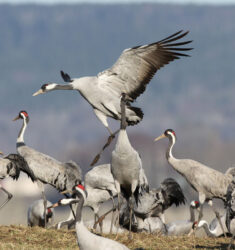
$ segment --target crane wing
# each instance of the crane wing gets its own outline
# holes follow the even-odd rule
[[[156,72],[162,67],[170,62],[183,56],[189,56],[181,52],[186,51],[193,49],[191,48],[180,47],[186,45],[192,42],[192,41],[175,42],[188,34],[188,32],[183,32],[182,30],[160,41],[150,44],[142,46],[138,46],[128,49],[124,50],[121,55],[116,62],[112,67],[102,72],[98,75],[99,83],[100,87],[105,88],[112,92],[115,92],[119,97],[122,93],[126,93],[129,101],[134,101],[138,96],[144,92],[147,85],[150,81]]]
[[[19,172],[20,170],[28,175],[28,177],[30,177],[33,182],[37,180],[37,179],[34,174],[34,173],[29,167],[27,163],[23,157],[18,154],[10,154],[3,158],[10,160],[9,167],[12,167],[11,163],[12,164],[14,164],[16,168],[17,172],[16,181],[18,178],[20,173]]]

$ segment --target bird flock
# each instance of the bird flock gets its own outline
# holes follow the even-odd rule
[[[17,181],[21,172],[26,173],[32,181],[37,183],[42,193],[42,199],[36,201],[28,208],[28,226],[34,226],[49,227],[54,225],[56,206],[70,206],[71,210],[70,214],[66,220],[58,222],[55,225],[58,229],[66,225],[70,228],[75,227],[79,249],[89,250],[96,249],[108,250],[113,249],[129,249],[125,246],[117,242],[95,234],[88,229],[82,218],[82,207],[90,207],[94,213],[93,230],[97,231],[99,226],[100,233],[107,229],[104,226],[106,214],[112,213],[109,232],[119,233],[129,231],[128,236],[132,240],[132,232],[139,232],[160,233],[164,235],[178,235],[191,234],[202,227],[209,237],[215,237],[232,235],[231,246],[235,231],[235,182],[233,178],[235,169],[230,167],[225,174],[192,159],[179,159],[175,158],[172,151],[176,141],[176,134],[174,130],[168,129],[161,135],[155,139],[155,143],[163,138],[167,138],[169,143],[166,153],[166,159],[176,172],[183,176],[190,185],[198,194],[198,201],[193,201],[188,205],[190,217],[183,220],[166,223],[165,210],[173,205],[178,206],[187,202],[180,185],[173,178],[165,178],[158,188],[150,188],[141,158],[130,142],[126,128],[137,124],[143,120],[144,114],[140,108],[131,105],[144,92],[148,84],[159,69],[174,60],[189,56],[186,52],[192,50],[188,45],[192,40],[183,40],[188,33],[181,30],[159,41],[146,45],[125,49],[113,66],[94,76],[89,76],[78,78],[71,78],[65,71],[60,72],[65,84],[46,82],[42,87],[32,95],[35,96],[55,90],[77,90],[81,95],[92,107],[95,114],[108,131],[109,135],[107,142],[91,163],[94,167],[83,176],[80,166],[75,161],[61,162],[25,144],[24,137],[29,120],[29,114],[23,109],[14,120],[22,120],[22,125],[16,141],[16,153],[0,158],[0,179],[10,177]],[[49,184],[64,195],[64,198],[53,204],[47,200],[43,184]],[[115,136],[118,136],[115,146],[110,156],[110,163],[94,166],[105,148],[109,146]],[[209,204],[216,216],[210,224],[203,219],[203,206],[205,202]],[[227,210],[221,216],[211,200],[215,198],[222,199]],[[100,215],[99,211],[102,203],[112,200],[112,208],[104,214]],[[112,118],[120,122],[120,129],[113,132],[108,123],[108,118]],[[0,205],[1,209],[12,198],[12,194],[0,184],[0,188],[8,198]],[[194,216],[196,210],[199,217]]]

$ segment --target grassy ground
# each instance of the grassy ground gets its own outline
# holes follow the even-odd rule
[[[76,236],[74,230],[66,230],[44,229],[37,227],[31,228],[23,226],[0,226],[0,250],[11,249],[23,250],[34,249],[78,249],[76,242]],[[230,239],[220,238],[215,239],[206,237],[195,237],[193,236],[189,237],[185,236],[180,237],[160,236],[150,234],[142,233],[133,234],[133,239],[129,240],[126,234],[119,235],[117,240],[121,242],[127,246],[131,249],[142,247],[149,250],[176,249],[227,249]],[[114,239],[116,235],[105,235],[106,237]]]

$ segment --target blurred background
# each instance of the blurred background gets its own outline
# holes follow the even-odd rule
[[[0,150],[6,154],[15,152],[15,142],[22,123],[11,121],[22,110],[27,110],[31,119],[25,135],[26,144],[61,161],[75,160],[81,167],[84,174],[90,169],[89,165],[106,141],[108,133],[101,123],[95,116],[89,104],[75,91],[57,91],[35,97],[31,95],[46,82],[64,83],[58,71],[63,70],[73,77],[91,76],[111,66],[117,59],[123,50],[130,47],[155,42],[182,29],[191,31],[185,39],[193,40],[192,46],[194,50],[188,53],[192,56],[175,61],[159,70],[148,86],[144,94],[139,97],[136,104],[141,107],[145,114],[142,122],[138,126],[128,128],[128,133],[132,144],[140,153],[145,171],[151,187],[158,187],[165,177],[174,177],[184,190],[189,205],[190,199],[196,199],[197,195],[181,176],[175,172],[167,162],[165,156],[168,141],[164,139],[155,144],[153,140],[168,128],[174,129],[178,138],[174,151],[175,157],[194,159],[223,172],[228,168],[235,166],[235,118],[234,114],[235,100],[235,70],[234,66],[235,50],[235,1],[192,1],[145,1],[141,0],[123,1],[82,1],[30,1],[10,0],[0,2]],[[0,224],[26,224],[27,208],[30,203],[40,197],[39,189],[22,173],[19,181],[5,180],[0,182],[15,196],[0,212]],[[110,162],[111,153],[116,141],[104,152],[98,164]],[[47,187],[48,200],[55,201],[61,196],[53,188]],[[113,131],[120,126],[117,121],[110,121]],[[0,202],[5,199],[5,194],[0,193]]]

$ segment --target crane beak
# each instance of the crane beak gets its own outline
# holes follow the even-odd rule
[[[74,193],[70,190],[66,190],[59,193],[63,194],[72,194]]]
[[[167,137],[165,136],[167,135],[163,134],[153,140],[155,141],[155,142],[161,139]]]
[[[21,118],[20,117],[19,115],[12,120],[15,121]]]
[[[0,155],[3,155],[3,152],[0,151]]]
[[[43,94],[44,93],[42,89],[39,89],[38,91],[33,94],[33,96],[38,96],[36,95]]]
[[[51,206],[47,207],[47,209],[49,209],[54,208],[59,206],[59,203],[58,202],[56,203]]]

